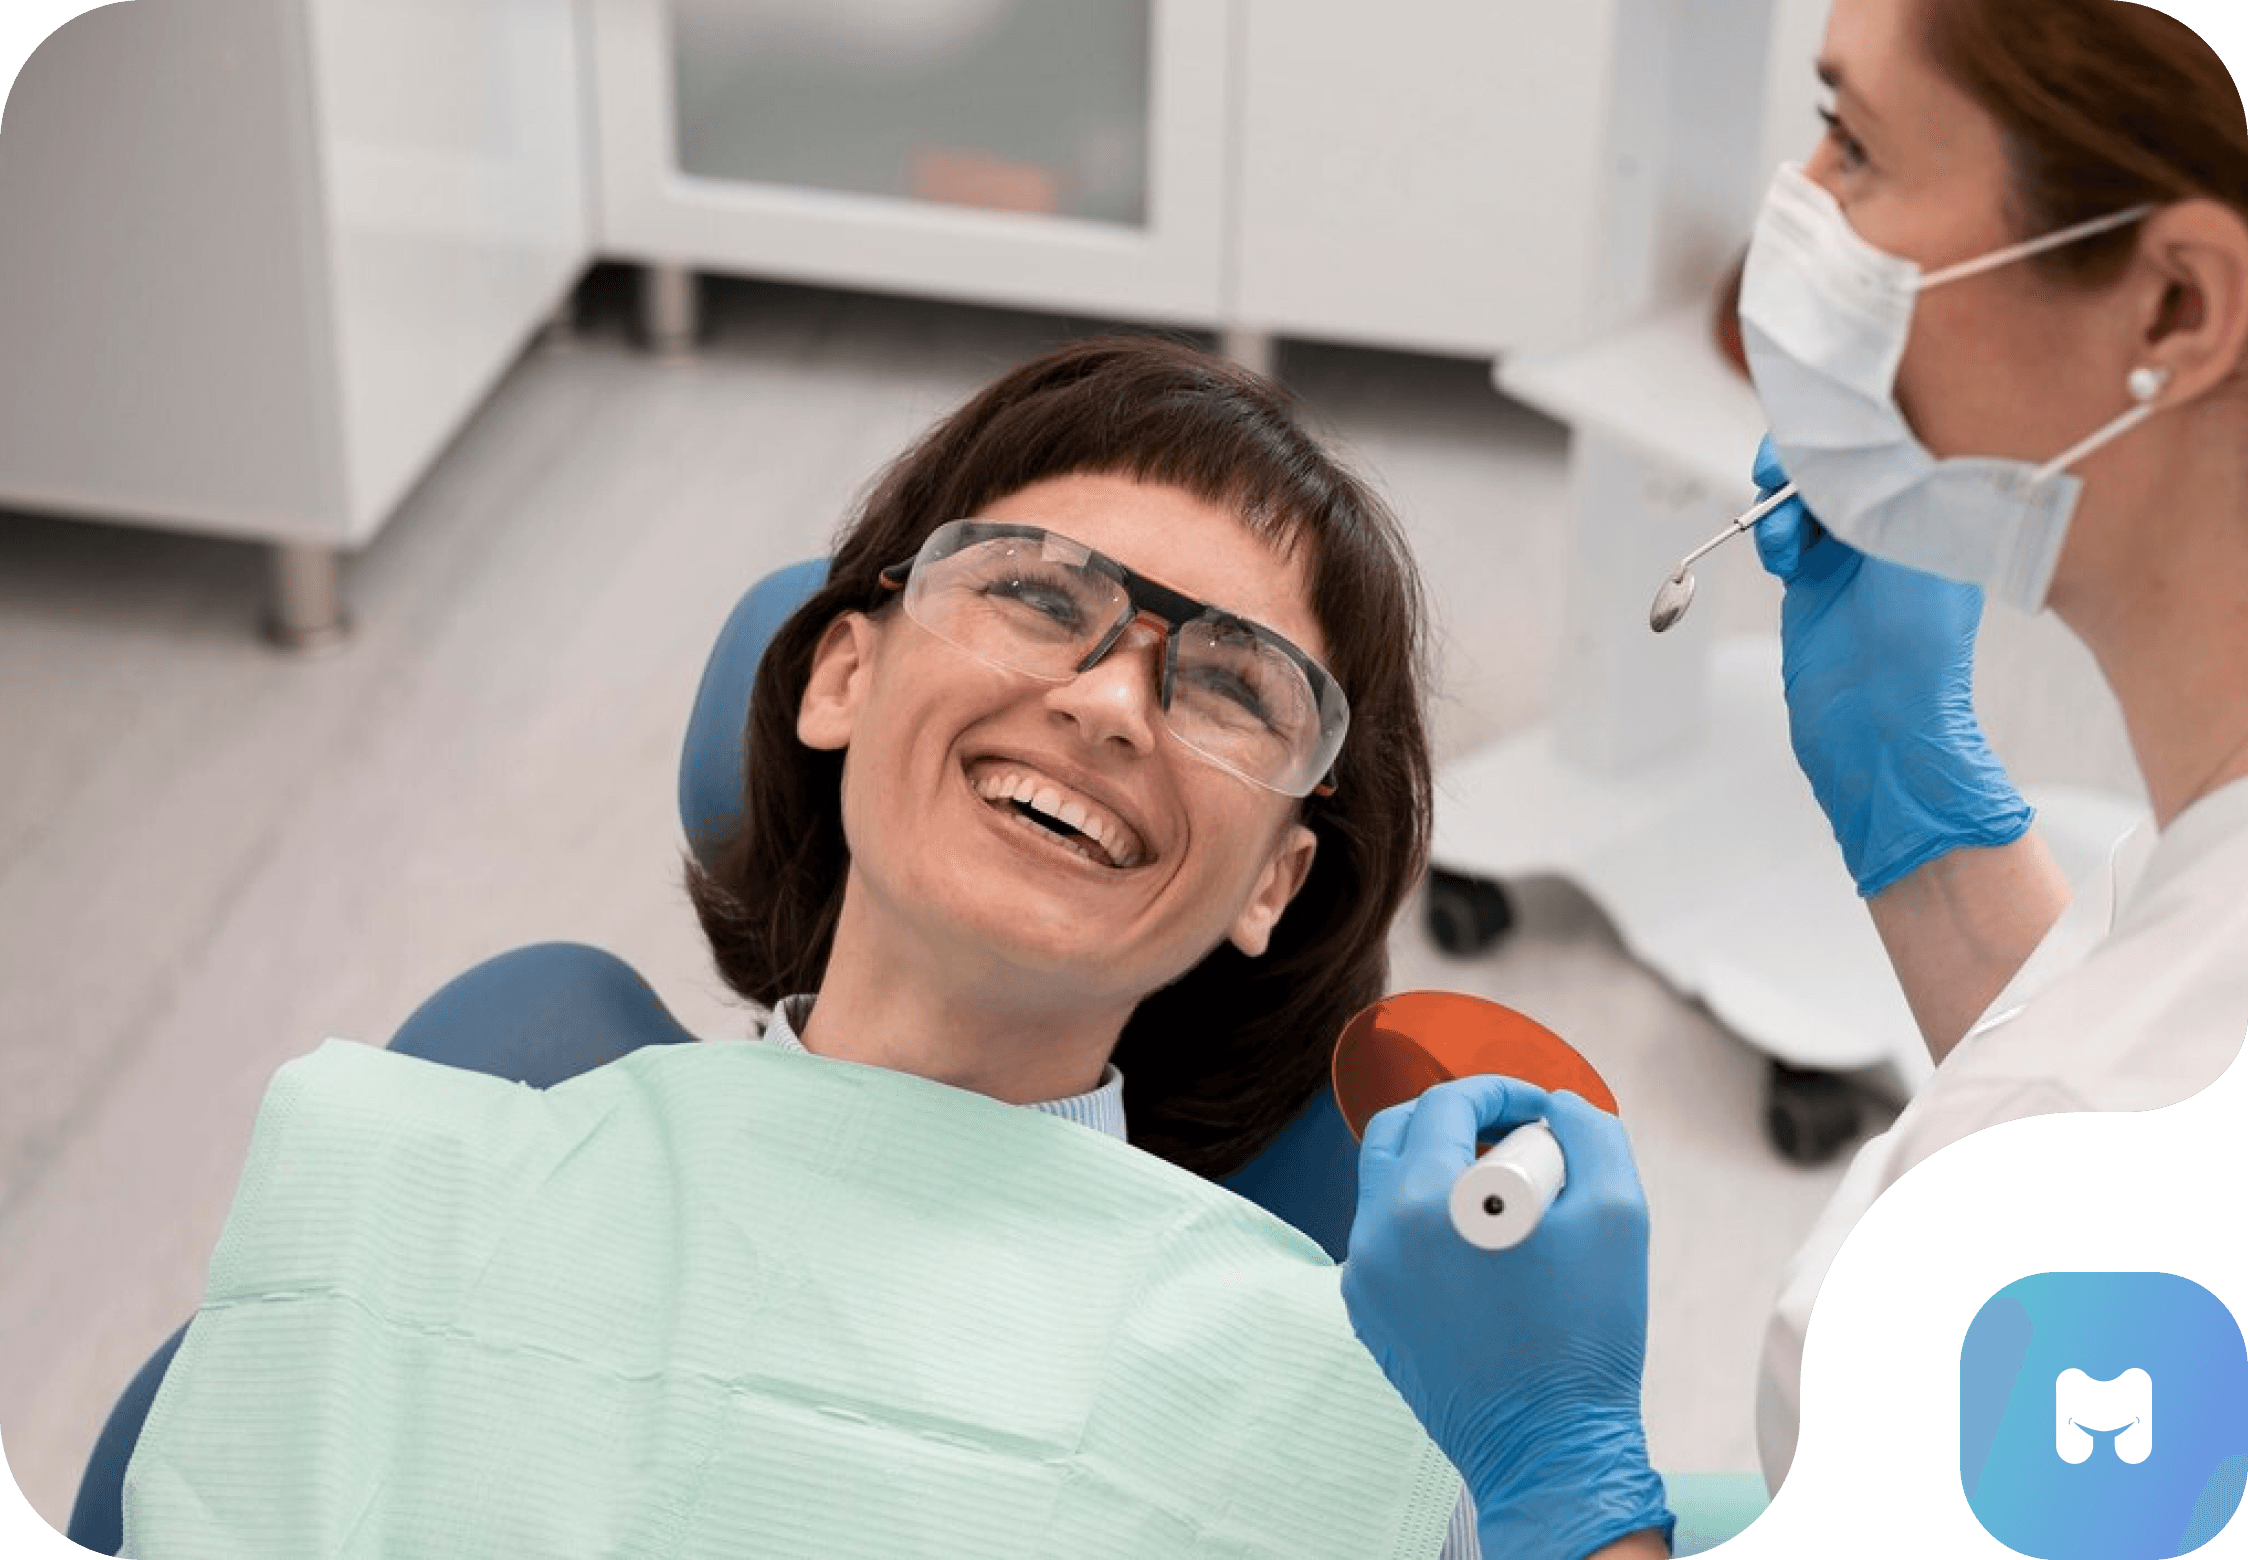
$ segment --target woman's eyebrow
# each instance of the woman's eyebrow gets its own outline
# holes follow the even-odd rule
[[[1815,66],[1817,77],[1824,86],[1838,94],[1851,91],[1853,115],[1870,124],[1879,125],[1880,117],[1865,100],[1862,94],[1850,89],[1842,65],[1833,61],[1821,58]]]

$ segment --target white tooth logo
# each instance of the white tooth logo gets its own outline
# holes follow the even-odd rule
[[[2077,1368],[2062,1371],[2056,1381],[2056,1450],[2061,1459],[2072,1464],[2082,1464],[2095,1452],[2095,1436],[2116,1432],[2114,1446],[2117,1457],[2126,1464],[2143,1463],[2152,1452],[2152,1379],[2145,1369],[2129,1369],[2109,1381],[2096,1380]]]

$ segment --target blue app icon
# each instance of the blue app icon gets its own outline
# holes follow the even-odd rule
[[[1960,1457],[1962,1487],[1977,1518],[1993,1538],[2034,1560],[2166,1560],[2198,1549],[2230,1522],[2248,1484],[2248,1345],[2228,1308],[2206,1289],[2175,1274],[2143,1273],[2041,1273],[2009,1284],[1984,1304],[1968,1330],[1961,1356]]]

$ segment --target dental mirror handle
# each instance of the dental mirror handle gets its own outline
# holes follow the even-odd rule
[[[1743,532],[1795,496],[1796,490],[1792,483],[1768,496],[1731,523],[1726,529],[1683,559],[1658,588],[1649,611],[1649,627],[1657,634],[1665,633],[1683,619],[1693,602],[1697,587],[1692,570],[1693,563],[1727,541]]]
[[[1682,576],[1696,561],[1754,525],[1797,495],[1795,485],[1790,483],[1759,502],[1749,510],[1730,523],[1728,527],[1682,559],[1671,577],[1676,579]]]
[[[1565,1183],[1565,1163],[1558,1143],[1545,1121],[1533,1121],[1512,1131],[1457,1178],[1448,1201],[1451,1220],[1458,1233],[1472,1245],[1485,1250],[1509,1250],[1530,1237]]]

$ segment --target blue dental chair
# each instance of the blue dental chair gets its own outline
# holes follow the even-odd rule
[[[475,966],[430,996],[403,1024],[389,1048],[545,1088],[643,1046],[695,1040],[631,966],[602,950],[558,942],[514,950]],[[826,580],[826,560],[810,560],[777,571],[754,585],[736,606],[718,637],[689,718],[679,777],[679,806],[687,837],[696,848],[727,833],[738,816],[748,708],[759,659],[776,631]],[[1356,1199],[1356,1148],[1328,1090],[1321,1093],[1271,1148],[1224,1184],[1302,1230],[1341,1260]],[[186,1330],[184,1324],[146,1362],[124,1391],[96,1441],[78,1491],[66,1536],[95,1553],[116,1554],[122,1546],[122,1480],[143,1423]]]

